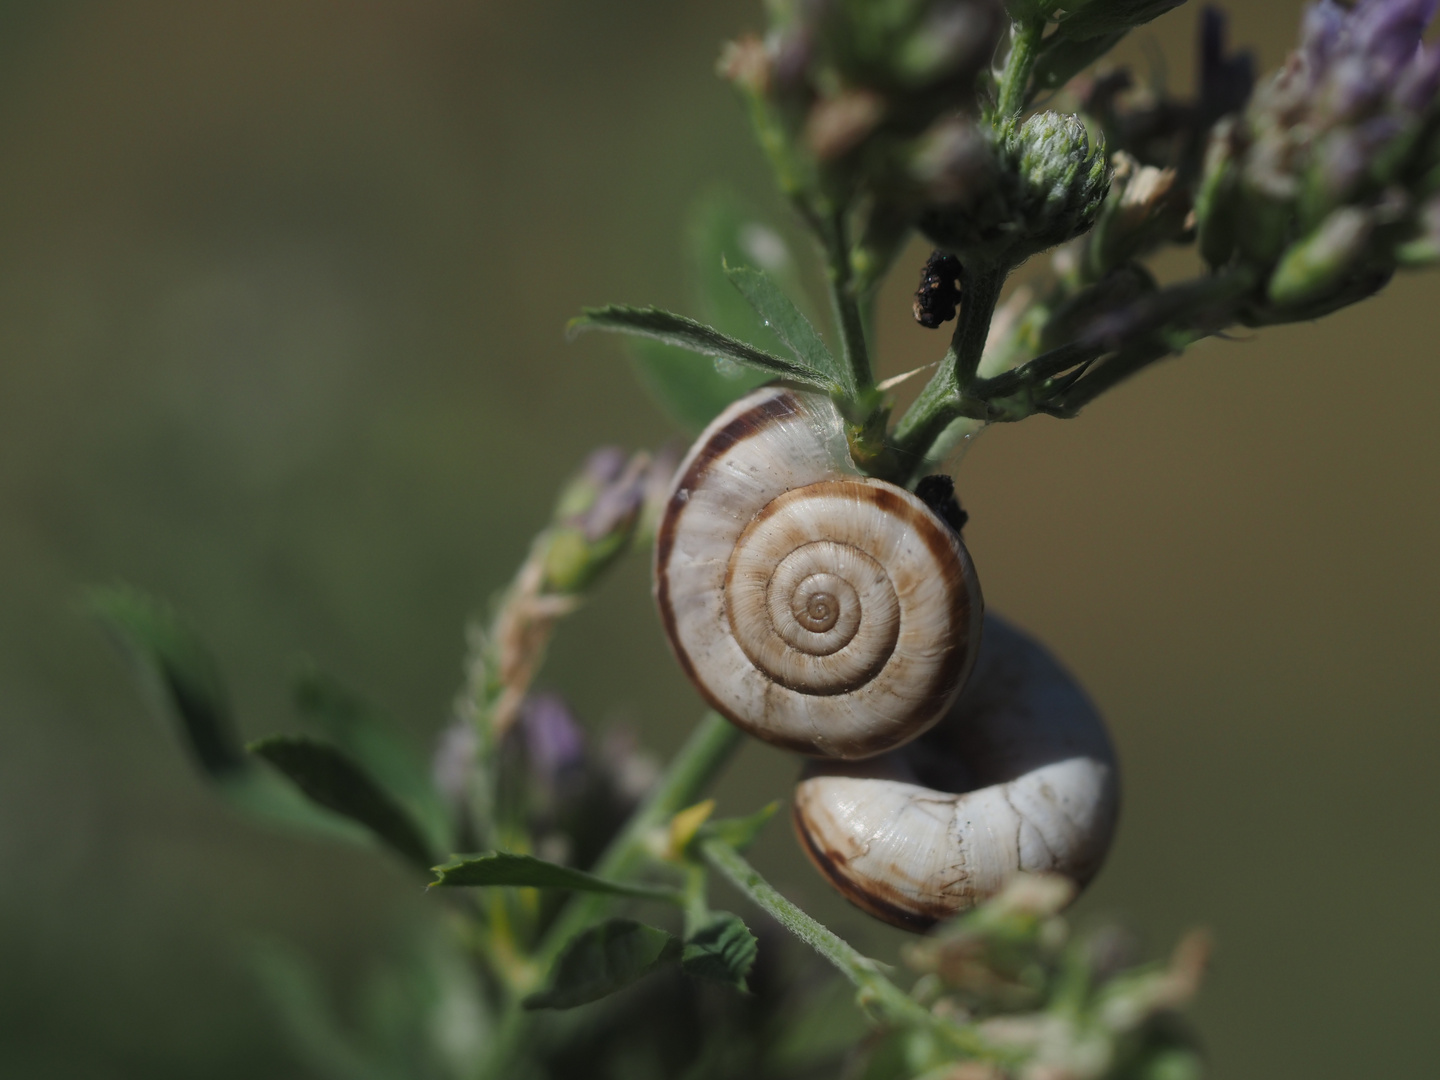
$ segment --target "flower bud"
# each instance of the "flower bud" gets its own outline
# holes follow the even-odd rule
[[[1268,294],[1270,301],[1278,307],[1289,307],[1311,302],[1334,290],[1356,273],[1366,256],[1374,224],[1371,213],[1355,207],[1343,207],[1336,210],[1309,236],[1290,246],[1281,257],[1269,281]]]
[[[624,550],[633,535],[645,495],[645,477],[650,464],[648,455],[637,454],[627,459],[617,448],[604,448],[595,452],[561,495],[556,512],[557,523],[546,535],[541,561],[546,592],[570,594],[582,591]]]
[[[994,164],[989,185],[967,199],[933,204],[923,212],[919,227],[940,247],[968,260],[1012,266],[1039,252],[1070,239],[1091,227],[1109,188],[1109,175],[1103,145],[1092,147],[1085,124],[1076,116],[1041,112],[1020,123],[1009,124],[994,136],[991,146]]]
[[[1255,269],[1255,280],[1267,282],[1265,297],[1246,317],[1252,324],[1312,316],[1370,294],[1402,263],[1425,260],[1426,225],[1413,208],[1427,200],[1440,176],[1440,141],[1433,133],[1440,92],[1440,49],[1423,43],[1423,34],[1435,11],[1435,0],[1363,0],[1350,8],[1323,0],[1306,9],[1299,46],[1283,69],[1258,91],[1242,117],[1215,130],[1196,206],[1201,253],[1213,267],[1235,264]]]

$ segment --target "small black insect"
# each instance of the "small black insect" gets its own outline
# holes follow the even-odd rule
[[[915,493],[933,512],[950,526],[955,533],[959,534],[968,520],[968,515],[961,506],[954,492],[954,481],[950,476],[942,474],[934,474],[922,478],[916,485]]]
[[[913,309],[915,320],[926,328],[935,329],[955,317],[961,298],[960,274],[961,268],[959,260],[954,256],[935,249],[924,264],[919,285],[915,293]]]

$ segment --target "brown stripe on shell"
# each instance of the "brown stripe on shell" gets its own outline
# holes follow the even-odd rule
[[[849,863],[841,852],[822,849],[806,827],[804,818],[797,804],[792,804],[792,822],[802,847],[812,863],[840,894],[856,907],[881,920],[902,929],[923,933],[955,912],[952,908],[937,904],[923,911],[917,911],[906,897],[904,903],[899,903],[889,897],[902,898],[896,890],[886,890],[885,896],[862,888],[846,871]],[[868,881],[871,889],[883,888],[880,882]]]
[[[682,645],[671,601],[671,567],[680,517],[691,493],[703,485],[715,461],[739,445],[779,423],[807,414],[803,399],[788,389],[770,388],[770,395],[740,410],[732,419],[703,433],[686,463],[663,513],[656,536],[654,590],[666,636],[682,669],[704,698],[718,712],[747,731],[758,734],[752,721],[723,704],[700,677],[694,662]],[[917,703],[933,703],[935,721],[967,675],[979,645],[978,634],[972,634],[971,621],[979,622],[977,609],[983,602],[960,539],[940,518],[922,504],[909,502],[906,492],[879,481],[859,479],[821,483],[848,483],[864,493],[860,496],[883,512],[902,517],[939,563],[954,568],[944,582],[950,606],[950,636],[941,662],[934,666],[932,677],[916,696]],[[809,756],[830,756],[818,750],[812,738],[787,735],[774,728],[766,728],[761,738],[776,746]],[[894,731],[879,731],[870,739],[852,739],[845,754],[846,758],[873,755],[896,746]],[[804,486],[790,489],[760,509],[754,521],[774,512],[776,503]]]
[[[732,551],[738,551],[745,542],[751,531],[758,528],[792,499],[842,494],[860,501],[870,500],[870,492],[879,490],[868,484],[852,480],[825,481],[786,491],[762,507],[740,533]],[[790,690],[812,696],[835,696],[853,691],[876,677],[888,663],[893,653],[893,644],[890,650],[878,655],[875,661],[855,684],[837,686],[833,689],[808,689],[790,684],[783,678],[756,665],[766,677]],[[726,568],[723,583],[723,591],[728,598],[732,584],[735,564],[733,558]],[[734,623],[726,603],[726,612],[732,628]]]
[[[714,461],[738,444],[761,433],[767,427],[800,414],[802,410],[793,393],[783,390],[743,411],[727,424],[707,436],[703,432],[694,457],[686,466],[663,512],[657,533],[655,552],[655,595],[667,639],[684,673],[713,709],[744,730],[751,731],[751,725],[722,704],[707,688],[680,642],[669,596],[669,563],[673,551],[680,510],[688,500],[688,493],[698,487]],[[779,733],[767,733],[767,742],[800,754],[813,753],[813,743],[803,738],[790,739]]]
[[[828,481],[785,492],[760,509],[742,533],[741,537],[781,510],[800,491],[828,494],[840,492],[861,502],[869,502],[890,517],[901,518],[920,536],[938,565],[951,567],[955,571],[942,582],[951,597],[951,626],[953,631],[945,662],[940,665],[921,699],[945,701],[965,678],[978,650],[970,635],[972,608],[972,584],[963,572],[966,561],[960,541],[953,530],[927,507],[907,501],[897,488],[877,482],[857,480]],[[877,738],[876,747],[893,746],[893,738]],[[730,571],[727,567],[725,582],[727,589],[730,583]],[[890,660],[888,656],[877,666],[877,672]]]

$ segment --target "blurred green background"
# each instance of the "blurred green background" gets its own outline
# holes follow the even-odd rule
[[[680,238],[688,204],[720,178],[784,221],[737,104],[711,71],[721,41],[761,21],[756,0],[677,4],[672,1],[73,2],[0,7],[0,1073],[7,1077],[302,1077],[241,957],[256,937],[281,938],[318,960],[336,987],[400,949],[431,908],[409,878],[369,854],[256,831],[212,800],[142,704],[80,600],[85,585],[125,579],[172,599],[223,658],[249,736],[293,726],[285,683],[307,655],[385,704],[428,743],[458,683],[463,623],[510,574],[565,475],[598,442],[651,446],[674,433],[635,388],[613,338],[562,342],[562,325],[582,304],[615,301],[690,307]],[[984,434],[958,472],[987,601],[1042,636],[1080,676],[1109,718],[1127,770],[1124,824],[1108,867],[1077,909],[1082,921],[1121,916],[1159,953],[1187,926],[1212,926],[1219,949],[1198,1013],[1218,1078],[1424,1075],[1433,1065],[1440,983],[1439,842],[1440,443],[1436,276],[1413,276],[1325,322],[1208,342],[1115,392],[1070,424],[1041,418]],[[567,692],[589,724],[630,723],[662,754],[679,743],[700,705],[669,659],[635,558],[563,632],[542,682]],[[831,898],[780,827],[756,855],[780,887],[883,957],[901,940]],[[886,292],[879,344],[885,374],[933,360],[942,343],[908,319],[918,245]],[[1135,35],[1124,56],[1189,87],[1194,5]],[[1300,3],[1233,4],[1233,33],[1273,69],[1293,39]],[[737,813],[787,790],[796,762],[752,745],[720,793]]]

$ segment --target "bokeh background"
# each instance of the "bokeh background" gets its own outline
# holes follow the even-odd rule
[[[379,2],[58,0],[0,6],[0,1073],[7,1077],[303,1077],[242,960],[255,938],[280,938],[316,960],[337,989],[403,946],[430,911],[410,879],[366,853],[256,831],[214,802],[137,699],[124,669],[80,603],[85,586],[125,579],[172,599],[222,656],[248,735],[294,726],[284,689],[298,657],[309,656],[386,705],[428,743],[458,683],[463,624],[508,577],[566,474],[595,444],[654,445],[675,433],[634,387],[617,340],[562,341],[563,322],[582,305],[612,300],[689,307],[680,237],[688,205],[719,179],[784,221],[736,103],[711,71],[721,41],[761,21],[757,0]],[[1439,277],[1417,275],[1326,321],[1206,343],[1104,398],[1073,423],[1041,419],[985,433],[958,470],[988,601],[1044,638],[1082,678],[1109,718],[1125,764],[1125,820],[1108,867],[1076,910],[1081,921],[1123,918],[1157,954],[1190,925],[1211,926],[1219,948],[1198,1012],[1217,1078],[1420,1076],[1433,1067],[1440,982],[1440,784],[1440,452]],[[588,724],[631,723],[659,753],[678,746],[700,705],[671,663],[649,606],[645,567],[635,558],[562,633],[542,682],[569,695]],[[780,886],[879,955],[893,957],[899,939],[831,898],[780,827],[756,856]],[[885,296],[879,356],[887,374],[933,359],[941,345],[907,317],[918,246]],[[1181,89],[1191,83],[1194,4],[1138,33],[1124,55]],[[1233,33],[1273,69],[1293,39],[1300,3],[1233,4]],[[720,792],[737,813],[787,790],[796,762],[753,745]]]

